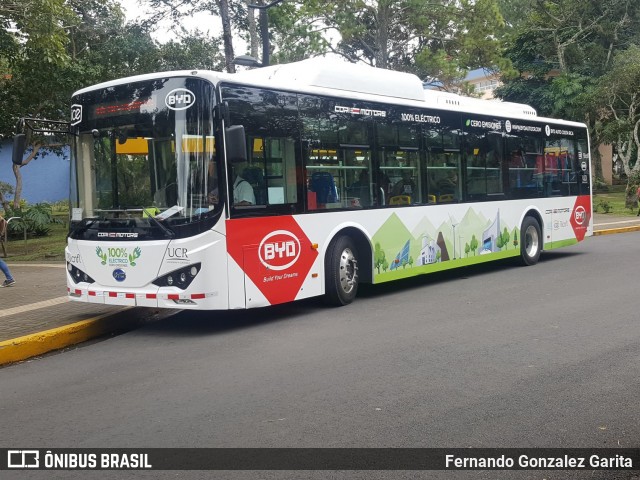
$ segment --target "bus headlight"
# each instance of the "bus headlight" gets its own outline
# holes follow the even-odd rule
[[[87,283],[94,283],[95,281],[87,274],[75,266],[68,262],[67,263],[67,269],[73,281],[77,284],[82,282]]]
[[[201,263],[190,265],[168,273],[155,279],[152,283],[157,286],[161,287],[166,286],[175,286],[184,290],[190,285],[201,269]]]

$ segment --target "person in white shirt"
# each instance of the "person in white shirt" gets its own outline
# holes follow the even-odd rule
[[[234,206],[243,206],[254,205],[256,201],[254,192],[252,187],[250,183],[239,175],[235,173],[235,169],[234,168],[235,180],[234,178],[233,190]]]

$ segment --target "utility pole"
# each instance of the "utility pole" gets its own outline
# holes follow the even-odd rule
[[[249,4],[247,8],[260,10],[260,31],[262,39],[262,45],[263,49],[261,66],[268,66],[269,64],[270,47],[268,27],[268,9],[279,4],[285,0],[277,0],[265,5],[261,5]]]

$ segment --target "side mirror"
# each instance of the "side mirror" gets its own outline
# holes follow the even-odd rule
[[[16,134],[13,141],[13,147],[12,160],[13,164],[18,165],[22,165],[23,158],[26,147],[26,134]]]
[[[248,158],[247,151],[245,130],[243,125],[235,125],[237,126],[232,126],[225,129],[225,139],[226,155],[228,163],[246,162]]]

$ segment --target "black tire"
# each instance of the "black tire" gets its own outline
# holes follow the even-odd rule
[[[357,252],[353,241],[349,236],[342,235],[335,238],[330,244],[325,257],[325,300],[327,304],[335,306],[341,306],[349,304],[355,299],[359,285],[357,259]]]
[[[535,265],[539,260],[542,250],[542,237],[540,224],[538,222],[535,218],[529,216],[524,219],[521,228],[520,244],[521,248],[521,260],[524,266],[528,266]]]

